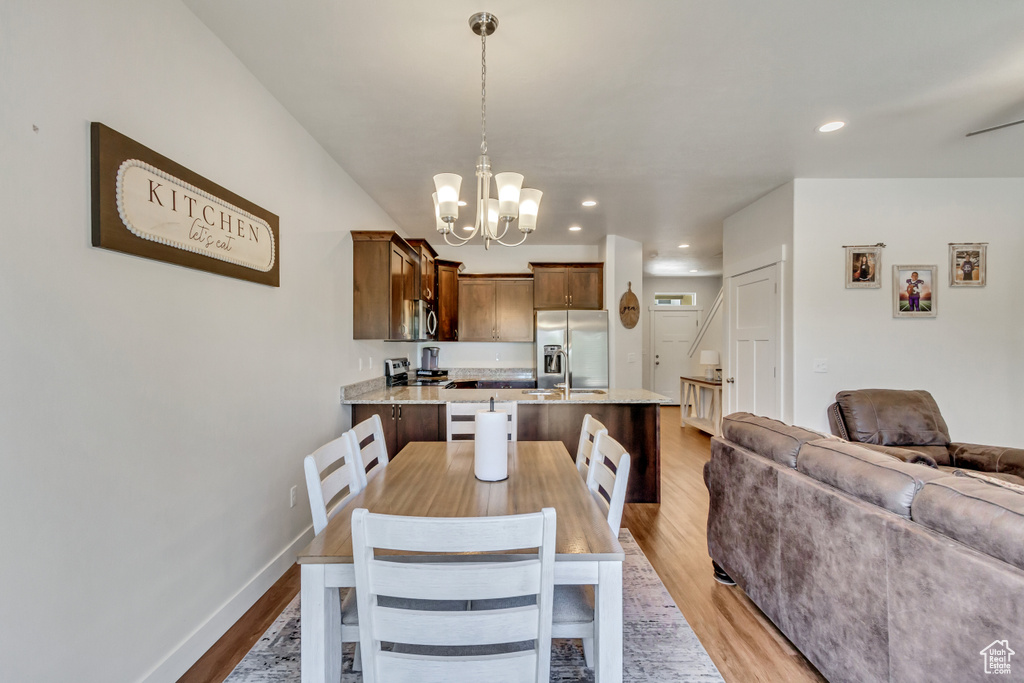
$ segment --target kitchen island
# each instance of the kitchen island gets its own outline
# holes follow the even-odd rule
[[[561,441],[575,458],[583,417],[588,413],[606,425],[610,434],[630,453],[632,461],[626,501],[634,503],[660,503],[660,405],[664,397],[649,391],[636,389],[614,389],[566,393],[561,391],[545,394],[523,389],[448,389],[437,387],[392,387],[346,397],[342,403],[351,406],[353,424],[378,414],[383,422],[390,457],[394,457],[410,441],[442,441],[447,439],[446,404],[450,402],[471,402],[486,403],[492,397],[498,402],[515,402],[517,406],[518,439],[524,441]]]

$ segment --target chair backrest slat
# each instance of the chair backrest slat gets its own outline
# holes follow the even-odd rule
[[[577,467],[584,479],[586,479],[590,460],[594,444],[601,433],[607,434],[607,428],[599,421],[594,418],[589,414],[586,414],[583,421],[578,448],[576,456],[576,463]]]
[[[495,599],[510,595],[526,595],[539,593],[539,559],[513,562],[501,562],[492,567],[485,563],[445,562],[432,565],[379,561],[374,564],[374,581],[378,594],[401,598],[440,600],[474,600]]]
[[[549,679],[556,523],[555,509],[547,508],[538,513],[497,517],[467,518],[418,518],[373,514],[362,508],[352,511],[352,534],[364,682],[369,683],[445,683],[467,681],[546,683]],[[487,647],[533,641],[533,650],[470,655],[453,653],[452,648],[467,646]],[[493,610],[456,611],[444,605],[474,599],[496,599]],[[377,557],[375,549],[446,554],[441,562],[436,556],[405,555]],[[500,550],[515,551],[515,558],[480,554]],[[382,651],[381,642],[395,643],[391,651]],[[383,605],[377,596],[389,597]],[[521,598],[534,595],[533,601]]]
[[[587,478],[587,486],[595,496],[607,500],[607,520],[612,531],[616,536],[619,532],[630,468],[630,456],[619,443],[605,432],[599,435],[595,442]],[[601,494],[600,489],[604,489],[606,495]],[[608,462],[615,468],[613,472]]]
[[[417,611],[382,607],[378,608],[374,621],[374,640],[432,646],[455,646],[490,645],[531,640],[536,638],[540,607],[536,605],[527,605],[519,608],[492,610],[444,612]]]
[[[381,468],[388,464],[388,451],[383,432],[383,425],[379,415],[375,414],[369,418],[355,425],[350,431],[352,442],[352,449],[359,454],[360,465],[358,474],[364,487],[371,476]],[[367,439],[371,439],[364,445]]]
[[[359,469],[356,456],[351,447],[352,439],[349,431],[339,437],[329,442],[304,458],[303,466],[315,535],[319,534],[326,526],[328,522],[345,503],[350,496],[360,491],[363,487],[363,482],[358,473]],[[348,493],[340,499],[336,500],[347,488]]]
[[[505,654],[465,658],[461,661],[426,661],[421,657],[389,652],[383,652],[378,655],[377,681],[385,681],[389,683],[449,683],[467,681],[486,681],[490,683],[518,683],[534,680],[538,665],[537,652],[529,650]],[[364,680],[368,668],[364,666]]]
[[[459,403],[448,402],[447,407],[447,441],[472,440],[475,435],[475,417],[477,411],[489,409],[489,403],[478,402],[472,403],[457,402]],[[508,416],[508,440],[517,441],[517,404],[513,402],[496,402],[494,405],[495,411],[505,411]]]

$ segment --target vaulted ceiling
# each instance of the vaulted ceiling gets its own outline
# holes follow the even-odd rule
[[[1024,176],[1024,125],[966,139],[969,131],[1024,117],[1024,3],[1017,0],[842,0],[743,0],[500,0],[376,1],[184,0],[195,13],[393,219],[412,236],[433,238],[432,175],[447,170],[464,176],[463,199],[469,199],[480,134],[480,43],[467,24],[471,14],[484,9],[497,15],[500,27],[488,41],[487,138],[495,171],[514,170],[526,175],[526,185],[545,191],[537,230],[530,242],[541,244],[594,244],[611,232],[644,242],[646,271],[655,274],[720,273],[722,219],[793,177],[973,177]],[[817,125],[836,119],[849,122],[845,129],[833,134],[816,133]],[[596,208],[581,207],[585,198],[598,200]]]

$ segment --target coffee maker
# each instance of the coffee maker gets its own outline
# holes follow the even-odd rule
[[[420,370],[437,371],[438,369],[438,360],[440,348],[438,347],[423,347],[422,352]]]

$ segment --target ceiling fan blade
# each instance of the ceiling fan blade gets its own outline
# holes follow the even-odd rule
[[[975,131],[969,133],[964,137],[969,137],[980,134],[993,131],[1000,129],[1009,127],[1024,123],[1024,119],[1023,119],[996,126]]]

